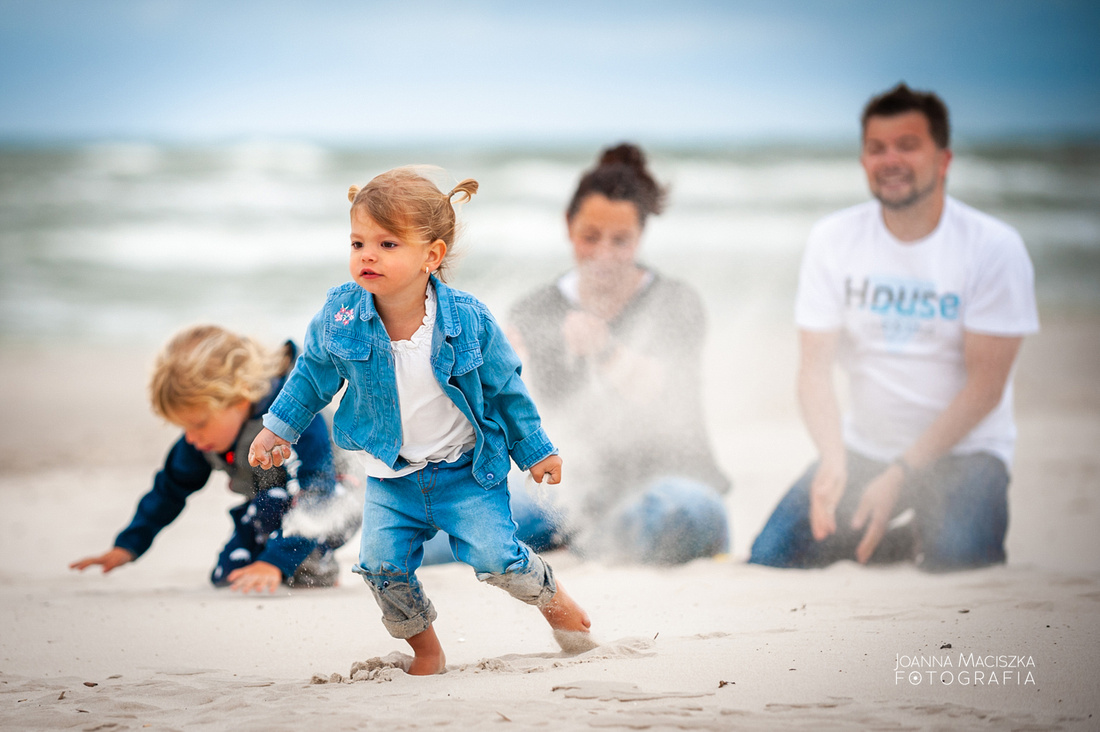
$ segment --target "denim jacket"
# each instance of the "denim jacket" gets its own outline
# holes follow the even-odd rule
[[[294,442],[318,412],[332,400],[346,381],[347,388],[333,419],[334,440],[347,450],[365,450],[397,471],[409,463],[399,455],[403,440],[393,355],[388,334],[374,305],[373,296],[353,281],[329,290],[325,305],[308,327],[304,347],[286,384],[264,418],[264,425],[283,439]],[[441,388],[472,424],[476,439],[473,460],[473,475],[486,490],[505,480],[510,468],[509,455],[523,471],[557,451],[542,428],[538,412],[520,376],[520,361],[487,307],[470,294],[449,287],[432,276],[437,298],[437,313],[431,351],[432,368]]]

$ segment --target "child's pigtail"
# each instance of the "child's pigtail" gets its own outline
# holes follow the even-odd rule
[[[348,198],[349,202],[354,203],[356,197],[360,190],[359,186],[353,185],[349,187],[348,194]]]
[[[479,185],[476,180],[468,178],[457,184],[445,197],[450,201],[461,204],[471,200],[473,195],[477,193]],[[457,194],[464,196],[457,201],[452,201],[453,197]]]

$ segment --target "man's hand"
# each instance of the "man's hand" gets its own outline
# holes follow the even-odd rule
[[[529,471],[533,480],[537,483],[542,483],[545,475],[549,475],[549,484],[555,484],[559,483],[561,479],[562,463],[560,456],[556,455],[551,455],[531,467]]]
[[[122,565],[133,561],[134,555],[128,550],[118,547],[114,547],[102,555],[88,557],[74,562],[69,565],[70,569],[74,569],[82,571],[90,566],[97,565],[101,565],[104,574]]]
[[[290,443],[282,439],[264,427],[256,437],[250,447],[248,455],[248,461],[250,465],[268,469],[282,465],[285,460],[289,459],[291,452]]]
[[[258,593],[266,592],[275,593],[282,581],[283,576],[281,570],[269,563],[262,561],[256,561],[251,564],[233,571],[227,577],[232,590],[247,594],[254,591]]]
[[[841,458],[836,460],[822,460],[819,464],[810,487],[810,520],[812,535],[816,541],[821,541],[836,533],[836,509],[846,488],[847,476],[846,460]]]
[[[864,565],[869,561],[884,535],[903,486],[904,474],[898,466],[892,465],[867,484],[851,524],[852,528],[857,531],[866,528],[861,541],[856,550],[856,560]]]
[[[810,487],[810,522],[813,539],[821,541],[836,533],[836,509],[845,491],[848,477],[846,448],[843,442],[840,413],[834,383],[833,372],[840,336],[838,331],[813,331],[802,329],[799,334],[800,356],[798,379],[798,395],[804,421],[821,457]]]

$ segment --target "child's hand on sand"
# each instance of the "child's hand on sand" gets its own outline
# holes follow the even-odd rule
[[[530,467],[529,471],[532,479],[537,483],[541,484],[545,476],[549,476],[549,484],[555,484],[559,483],[561,479],[562,463],[560,456],[556,455],[551,455],[541,461]]]
[[[266,470],[274,466],[281,466],[285,460],[289,459],[291,451],[289,442],[279,437],[265,427],[256,437],[249,448],[248,461],[250,465],[260,467]]]
[[[261,593],[266,591],[273,594],[282,582],[283,576],[281,570],[269,563],[262,561],[256,561],[251,564],[233,571],[227,577],[231,589],[246,594],[253,592]]]
[[[122,565],[133,561],[134,555],[128,550],[118,547],[114,547],[103,555],[88,557],[74,562],[69,565],[70,569],[83,570],[93,565],[101,565],[104,574]]]

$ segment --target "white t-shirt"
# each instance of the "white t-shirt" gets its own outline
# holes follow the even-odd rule
[[[839,359],[850,378],[851,404],[844,422],[844,440],[849,447],[876,460],[890,461],[910,446],[948,405],[965,383],[963,331],[1004,336],[1020,336],[1038,331],[1032,266],[1020,235],[1008,225],[947,196],[939,225],[927,238],[913,242],[900,242],[885,228],[880,202],[872,201],[840,211],[820,220],[811,232],[801,268],[795,314],[798,327],[812,331],[841,331]],[[1011,465],[1016,433],[1012,415],[1011,376],[1000,404],[951,450],[956,454],[989,451]]]
[[[453,462],[475,445],[476,438],[472,425],[442,389],[435,377],[430,359],[437,304],[433,286],[429,283],[426,296],[424,320],[409,340],[390,341],[393,352],[403,440],[399,455],[410,463],[397,471],[367,452],[360,453],[367,476],[379,478],[396,478],[418,471],[431,462]]]

